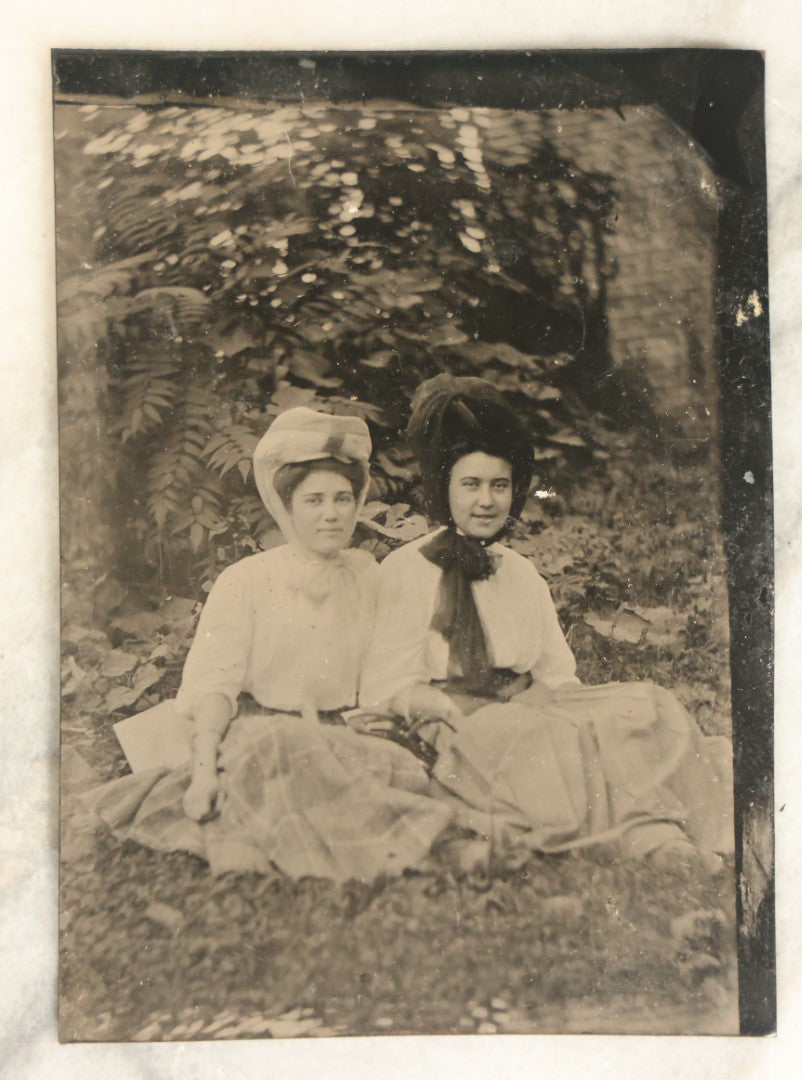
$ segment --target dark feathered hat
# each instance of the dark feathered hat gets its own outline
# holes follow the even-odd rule
[[[407,438],[420,463],[426,509],[431,516],[445,525],[451,521],[448,499],[448,485],[451,471],[457,460],[470,453],[480,452],[509,461],[512,468],[513,494],[510,518],[518,518],[523,508],[533,472],[533,452],[530,438],[524,426],[493,385],[484,379],[441,374],[421,384],[412,399],[412,411],[407,428]]]

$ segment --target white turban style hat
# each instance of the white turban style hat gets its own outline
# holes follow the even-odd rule
[[[299,541],[290,516],[275,486],[275,476],[279,469],[288,464],[297,464],[329,459],[357,465],[362,475],[362,483],[357,496],[357,515],[361,510],[366,499],[369,483],[369,461],[372,447],[368,426],[358,417],[325,414],[306,407],[296,407],[281,414],[275,419],[255,449],[253,461],[255,481],[263,502],[287,541],[294,545]]]

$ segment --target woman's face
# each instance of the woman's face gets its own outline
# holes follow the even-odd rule
[[[511,508],[513,494],[511,464],[505,460],[480,452],[475,452],[459,459],[452,468],[448,487],[449,505],[453,522],[465,535],[478,539],[489,539],[504,528]]]
[[[291,519],[299,540],[309,550],[324,557],[331,556],[344,549],[350,541],[356,522],[356,501],[349,480],[337,473],[326,471],[311,471],[297,486],[292,493],[289,510]]]

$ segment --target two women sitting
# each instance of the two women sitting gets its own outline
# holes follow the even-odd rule
[[[225,569],[207,597],[175,706],[194,721],[194,760],[179,769],[157,768],[117,779],[93,794],[94,807],[119,834],[160,850],[189,850],[208,860],[213,871],[279,869],[290,875],[369,879],[418,867],[453,834],[547,853],[606,843],[624,857],[690,863],[701,872],[714,872],[733,841],[728,741],[705,737],[671,693],[648,683],[581,686],[546,584],[530,561],[502,543],[524,506],[532,476],[532,448],[524,427],[492,385],[482,380],[441,375],[422,385],[414,400],[407,436],[420,461],[427,513],[441,525],[433,533],[395,550],[378,567],[368,552],[348,547],[369,485],[370,434],[361,420],[294,408],[275,420],[255,451],[254,472],[261,497],[288,542]]]

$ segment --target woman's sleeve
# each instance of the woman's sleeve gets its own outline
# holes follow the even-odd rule
[[[573,654],[564,637],[549,588],[544,579],[533,568],[536,583],[537,601],[539,606],[541,634],[541,653],[531,672],[534,679],[553,689],[567,682],[579,683],[576,673],[576,662]]]
[[[232,717],[236,712],[238,696],[242,690],[253,638],[253,606],[247,576],[242,565],[236,564],[224,570],[212,587],[200,617],[194,640],[184,666],[182,681],[175,703],[179,712],[190,717],[201,700],[211,694],[219,693],[228,699]]]
[[[424,576],[416,572],[415,558],[400,558],[392,554],[381,564],[375,622],[362,673],[359,702],[362,708],[387,711],[391,701],[408,692],[417,683],[430,681],[425,662],[425,648],[432,603]]]

